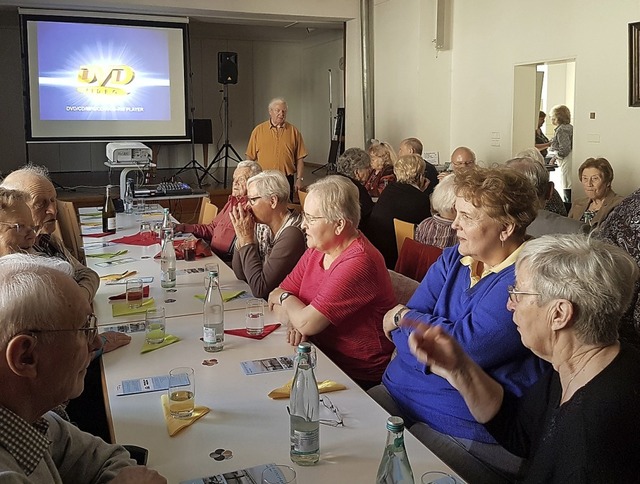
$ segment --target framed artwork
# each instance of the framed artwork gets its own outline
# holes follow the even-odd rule
[[[639,22],[629,24],[629,107],[640,107],[640,22]]]

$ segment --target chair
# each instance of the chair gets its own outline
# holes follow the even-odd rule
[[[407,238],[404,242],[395,267],[395,271],[419,282],[424,278],[429,268],[438,258],[442,253],[443,250],[439,247],[423,244],[412,239]]]
[[[86,264],[81,235],[81,230],[75,208],[73,202],[69,202],[57,200],[57,221],[62,241],[69,252],[79,261],[83,264]]]
[[[198,224],[209,224],[217,215],[219,210],[217,206],[213,204],[207,199],[203,199],[200,209],[198,220]]]
[[[415,228],[415,224],[407,222],[394,218],[393,220],[396,240],[397,248],[397,253],[400,254],[403,245],[406,238],[414,239]]]
[[[388,271],[391,279],[394,295],[398,304],[406,305],[409,300],[419,285],[419,282],[409,277],[389,269]]]

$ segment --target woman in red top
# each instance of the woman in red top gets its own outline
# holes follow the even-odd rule
[[[269,296],[269,305],[289,324],[288,341],[295,346],[303,339],[309,339],[315,344],[363,388],[369,388],[380,382],[394,347],[384,334],[382,324],[383,315],[396,304],[390,279],[381,254],[357,228],[360,216],[357,187],[348,179],[341,176],[329,176],[310,185],[305,202],[302,228],[306,231],[308,249],[293,270]]]
[[[396,181],[396,177],[393,170],[393,167],[397,158],[393,148],[386,142],[372,144],[367,151],[371,159],[371,171],[365,183],[365,187],[371,197],[379,197],[388,184]]]

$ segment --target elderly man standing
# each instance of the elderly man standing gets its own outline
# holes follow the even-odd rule
[[[239,205],[245,206],[248,202],[247,197],[247,180],[252,176],[262,172],[260,165],[254,161],[248,160],[239,162],[233,174],[232,192],[226,204],[213,220],[208,224],[178,224],[174,227],[176,232],[191,233],[210,242],[213,251],[224,259],[231,260],[231,257],[236,236],[235,230],[229,216],[233,208]]]
[[[275,98],[269,104],[269,119],[255,127],[251,134],[246,153],[248,159],[257,161],[264,170],[271,169],[277,169],[286,175],[291,188],[290,197],[293,201],[295,191],[299,190],[303,185],[304,159],[308,154],[300,131],[294,126],[286,121],[286,117],[288,108],[285,100],[281,98]]]
[[[98,274],[75,259],[60,240],[53,236],[57,214],[57,196],[55,188],[50,179],[46,168],[29,164],[22,168],[12,172],[3,180],[1,187],[21,191],[27,195],[27,204],[31,210],[34,224],[40,228],[34,247],[36,251],[68,261],[74,267],[74,278],[83,291],[84,298],[92,302],[100,283]]]
[[[167,481],[157,473],[143,466],[137,466],[123,447],[106,443],[101,439],[83,432],[50,410],[79,394],[83,391],[85,373],[93,352],[100,347],[95,318],[81,288],[72,279],[73,270],[69,264],[56,258],[47,258],[24,254],[12,254],[0,258],[0,385],[3,389],[0,397],[0,482],[78,482],[95,483],[116,482],[163,483]]]

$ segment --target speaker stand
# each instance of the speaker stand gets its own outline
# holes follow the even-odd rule
[[[174,177],[178,176],[181,173],[190,169],[194,170],[196,179],[198,183],[198,187],[202,189],[202,184],[201,182],[207,172],[207,170],[196,160],[195,151],[194,112],[195,108],[191,108],[191,160],[176,172],[173,176]],[[201,171],[203,173],[202,177],[198,176]]]
[[[227,189],[228,164],[229,160],[240,162],[243,160],[231,144],[229,140],[229,120],[228,97],[228,84],[223,84],[224,123],[223,124],[225,141],[216,154],[213,160],[208,165],[198,180],[200,186],[205,176],[210,176],[219,183],[221,182],[213,176],[210,171],[216,163],[224,160],[224,170],[223,187]],[[231,156],[230,151],[231,151],[234,156]]]

